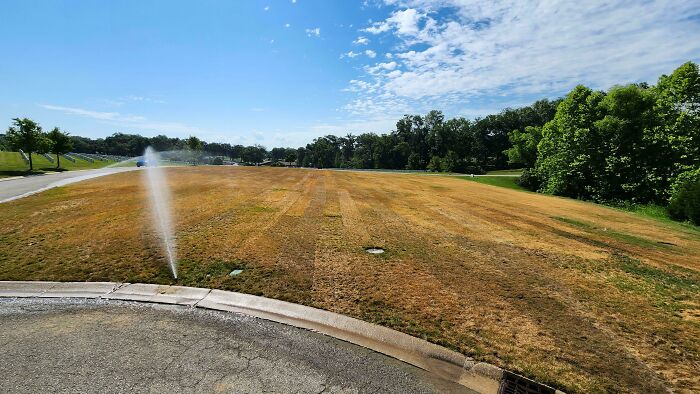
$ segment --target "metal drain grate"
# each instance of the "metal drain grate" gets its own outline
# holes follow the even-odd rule
[[[554,389],[521,376],[510,372],[504,371],[499,390],[499,394],[556,394]]]

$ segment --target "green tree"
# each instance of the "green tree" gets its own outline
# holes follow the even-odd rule
[[[186,140],[186,144],[192,155],[192,165],[196,165],[204,145],[200,139],[195,136],[191,136]]]
[[[56,167],[57,169],[60,168],[60,155],[65,154],[69,152],[73,149],[73,145],[72,141],[70,137],[67,133],[62,132],[58,127],[54,127],[47,135],[47,137],[51,142],[50,152],[56,155],[57,162]]]
[[[33,166],[32,153],[38,153],[45,152],[50,145],[44,134],[40,126],[35,122],[27,118],[13,118],[13,126],[9,127],[5,137],[9,142],[13,149],[22,150],[28,155],[30,171],[33,171]]]
[[[554,119],[546,124],[542,130],[542,139],[538,145],[538,158],[535,166],[537,174],[542,180],[542,191],[549,193],[579,198],[591,198],[590,186],[597,182],[596,176],[602,172],[600,167],[605,165],[605,156],[603,152],[602,139],[595,126],[595,122],[603,118],[601,111],[600,103],[606,95],[602,92],[595,92],[585,86],[579,85],[571,91],[559,105]]]
[[[286,158],[287,152],[286,148],[273,148],[270,152],[270,156],[273,161],[283,160]]]
[[[426,168],[422,164],[419,153],[413,152],[408,157],[406,169],[413,170],[417,170]]]
[[[508,164],[519,164],[526,168],[530,168],[534,167],[537,157],[537,147],[542,137],[542,128],[535,126],[526,126],[524,130],[514,130],[507,135],[512,145],[513,146],[505,151],[508,157]]]
[[[458,154],[450,149],[442,160],[442,171],[449,172],[459,172],[464,168],[463,163]]]
[[[642,203],[666,201],[664,196],[669,181],[659,173],[658,148],[649,145],[648,136],[657,124],[657,117],[654,111],[655,97],[650,91],[638,85],[631,84],[626,86],[618,86],[611,88],[599,104],[599,113],[604,114],[603,118],[593,124],[600,138],[600,144],[597,148],[603,156],[601,159],[604,166],[596,167],[595,184],[586,185],[592,198],[598,201],[629,201]]]
[[[668,209],[671,217],[677,220],[688,220],[697,225],[700,225],[700,167],[698,169],[687,171],[680,174],[676,179],[671,187],[671,196]]]
[[[243,148],[242,155],[242,159],[244,162],[253,163],[257,164],[263,162],[267,154],[267,150],[263,146],[259,145],[249,146]]]
[[[432,156],[430,162],[428,163],[427,170],[431,172],[440,172],[443,170],[442,167],[442,159],[438,156]]]
[[[554,119],[542,128],[542,139],[538,145],[535,171],[527,175],[541,183],[540,189],[546,192],[602,202],[665,203],[670,195],[670,182],[684,171],[700,167],[700,74],[695,63],[685,63],[669,76],[662,76],[656,87],[649,87],[646,83],[612,87],[607,93],[593,91],[583,86],[576,87],[559,105]],[[510,135],[514,146],[507,151],[512,161],[528,162],[523,157],[534,139],[515,131]]]
[[[667,153],[665,165],[672,169],[671,173],[667,174],[670,179],[687,170],[700,167],[700,74],[697,63],[688,62],[677,68],[670,76],[662,75],[653,89],[657,97],[656,110],[661,120],[660,125],[654,131],[652,138],[659,148]]]

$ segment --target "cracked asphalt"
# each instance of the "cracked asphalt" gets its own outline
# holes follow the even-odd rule
[[[313,332],[242,315],[176,306],[115,301],[70,299],[2,299],[0,303],[0,393],[74,392],[224,392],[247,393],[275,392],[286,393],[396,393],[471,392],[464,387],[438,378],[418,368],[364,348]]]

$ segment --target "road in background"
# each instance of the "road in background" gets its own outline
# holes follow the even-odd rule
[[[69,184],[107,175],[128,171],[137,170],[137,167],[112,167],[89,170],[68,171],[57,173],[29,176],[4,180],[0,180],[0,203],[2,203],[25,197],[40,192],[56,187],[64,186]]]

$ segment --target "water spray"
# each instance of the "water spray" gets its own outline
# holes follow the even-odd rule
[[[152,216],[152,222],[161,239],[166,256],[174,278],[177,279],[176,255],[174,234],[172,224],[170,204],[170,194],[168,186],[166,182],[166,175],[164,169],[159,166],[160,156],[150,145],[146,150],[143,157],[145,164],[145,177],[147,185],[147,189],[150,196]]]

